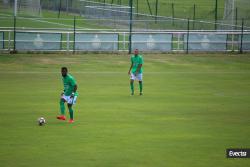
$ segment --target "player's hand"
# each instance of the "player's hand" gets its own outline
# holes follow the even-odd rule
[[[64,94],[64,92],[62,92],[61,95],[62,97]]]
[[[128,75],[130,75],[130,71],[128,71]]]
[[[73,92],[70,97],[71,98],[73,98],[75,95]]]

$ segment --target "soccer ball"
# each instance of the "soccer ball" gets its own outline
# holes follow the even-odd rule
[[[43,117],[39,117],[41,118],[38,118],[38,125],[41,126],[45,124],[46,122],[44,118]]]

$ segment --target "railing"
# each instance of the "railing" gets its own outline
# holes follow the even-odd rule
[[[137,48],[143,52],[157,52],[161,53],[172,52],[234,52],[250,52],[250,31],[243,30],[231,31],[206,31],[194,30],[190,31],[186,30],[180,31],[149,31],[145,32],[141,31],[129,33],[128,31],[124,31],[98,30],[84,30],[78,29],[74,30],[66,29],[65,30],[61,29],[59,31],[54,29],[28,29],[16,28],[16,30],[0,28],[0,51],[37,52],[123,52],[121,51],[128,52],[130,44],[133,49]],[[131,35],[131,40],[129,40],[129,35]]]

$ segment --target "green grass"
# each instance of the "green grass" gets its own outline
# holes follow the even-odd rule
[[[194,4],[196,5],[195,20],[209,21],[211,23],[196,22],[195,27],[189,27],[196,29],[215,29],[213,24],[215,17],[215,0],[167,0],[159,0],[158,11],[158,15],[163,16],[178,18],[190,19],[194,19],[194,9],[193,11]],[[42,17],[47,19],[39,19],[48,22],[39,22],[39,20],[30,20],[19,18],[17,23],[17,27],[44,28],[68,28],[73,27],[73,20],[66,20],[58,19],[52,20],[51,18],[58,18],[58,11],[54,11],[54,12],[43,9],[42,12]],[[72,19],[75,15],[79,20],[77,23],[77,28],[97,28],[101,29],[108,28],[113,28],[115,29],[120,26],[107,25],[107,21],[101,22],[92,21],[80,20],[84,17],[79,16],[81,13],[72,14],[68,14],[65,12],[61,12],[61,18],[68,19]],[[135,27],[139,28],[152,29],[186,29],[187,25],[186,21],[176,19],[173,26],[171,20],[155,24],[154,22],[149,23],[145,24],[139,22],[135,23]],[[245,0],[245,2],[242,1],[234,3],[238,10],[238,15],[237,25],[240,26],[241,24],[241,19],[244,18],[246,27],[250,25],[249,18],[250,18],[249,11],[249,7],[250,3]],[[140,13],[151,14],[146,0],[141,1],[139,0],[138,7],[138,12]],[[218,3],[218,20],[222,20],[224,16],[224,0],[220,0]],[[2,26],[7,27],[13,27],[13,20],[9,18],[0,18],[0,22]],[[4,14],[13,15],[13,9],[7,8],[0,5],[0,14]],[[151,10],[153,15],[156,13],[155,0],[149,0]],[[73,5],[72,8],[77,9],[83,11],[82,6],[78,1],[73,1]],[[153,19],[150,17],[141,17],[137,19]],[[135,12],[137,9],[137,5],[136,0],[134,0]],[[121,1],[123,5],[128,5],[128,1]],[[105,3],[111,3],[112,0],[106,0]],[[66,6],[65,1],[63,1],[62,6],[65,7]],[[120,1],[113,0],[113,4],[114,3],[118,3]],[[172,8],[172,2],[174,5],[174,11]],[[43,1],[43,4],[46,4],[46,1]],[[27,14],[26,14],[22,15],[27,17]],[[126,25],[125,28],[129,28]],[[59,25],[54,23],[59,23]]]
[[[201,55],[144,55],[144,94],[141,98],[137,93],[132,98],[129,94],[129,79],[127,72],[129,65],[129,57],[125,55],[84,54],[80,55],[48,54],[8,55],[0,54],[0,85],[1,89],[0,112],[0,161],[1,167],[24,166],[85,166],[90,167],[94,166],[111,167],[159,167],[163,166],[186,167],[205,167],[218,166],[222,167],[249,166],[249,159],[225,159],[225,148],[249,148],[250,126],[250,84],[250,55],[205,54]],[[70,124],[56,120],[56,116],[59,112],[59,97],[62,87],[60,72],[60,66],[67,66],[78,82],[79,90],[79,98],[75,108],[75,124]],[[37,118],[42,116],[46,118],[47,124],[41,127],[37,125]]]
[[[215,7],[215,0],[208,0],[210,1],[204,0],[158,0],[159,5],[158,8],[158,14],[164,16],[172,16],[172,3],[174,3],[175,12],[174,12],[176,17],[187,18],[192,16],[193,6],[195,4],[196,4],[197,10],[197,14],[198,18],[207,18],[212,19],[214,18],[211,13],[211,11],[214,11]],[[145,13],[150,14],[150,11],[147,2],[147,0],[138,0],[138,12],[141,13]],[[220,0],[219,2],[218,0],[219,17],[222,17],[223,15],[224,4],[225,0]],[[103,3],[104,2],[108,3],[119,4],[119,0],[89,0],[92,1],[99,2]],[[155,14],[156,6],[155,8],[156,2],[156,0],[148,0],[151,8],[152,14]],[[80,1],[73,0],[72,7],[75,8],[79,8],[82,4],[78,2]],[[129,1],[127,0],[120,0],[121,4],[124,5],[129,6]],[[133,0],[133,5],[136,11],[137,7],[137,0]],[[43,2],[44,6],[46,3],[47,5],[49,0],[44,0]],[[62,1],[62,6],[66,6],[66,1]],[[209,12],[210,14],[208,18],[208,16]]]
[[[96,28],[94,29],[101,28],[108,28],[104,26],[98,26],[94,24],[89,21],[83,20],[83,17],[79,16],[80,15],[68,14],[62,12],[60,18],[58,18],[58,16],[57,12],[43,10],[43,16],[39,18],[36,17],[24,16],[17,17],[16,26],[16,27],[25,29],[26,28],[58,28],[56,29],[62,28],[66,29],[68,28],[73,29],[74,25],[74,16],[76,19],[76,28],[78,29],[91,28]],[[13,27],[14,23],[14,19],[11,14],[6,15],[8,16],[4,16],[0,17],[1,27]],[[4,10],[7,11],[9,10]]]

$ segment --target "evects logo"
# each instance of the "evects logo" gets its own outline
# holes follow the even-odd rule
[[[227,158],[250,158],[250,149],[228,149],[226,150]]]
[[[240,151],[240,152],[229,151],[229,156],[236,156],[234,157],[246,156],[247,154],[247,152]]]
[[[148,49],[150,49],[150,50],[155,48],[155,41],[152,35],[149,35],[149,39],[148,37],[147,42],[146,44]]]
[[[34,42],[33,42],[36,48],[42,48],[44,44],[44,42],[40,35],[41,34],[37,34],[36,38],[34,40]]]
[[[97,33],[92,41],[92,47],[95,49],[100,49],[101,45],[101,41],[98,36]]]

